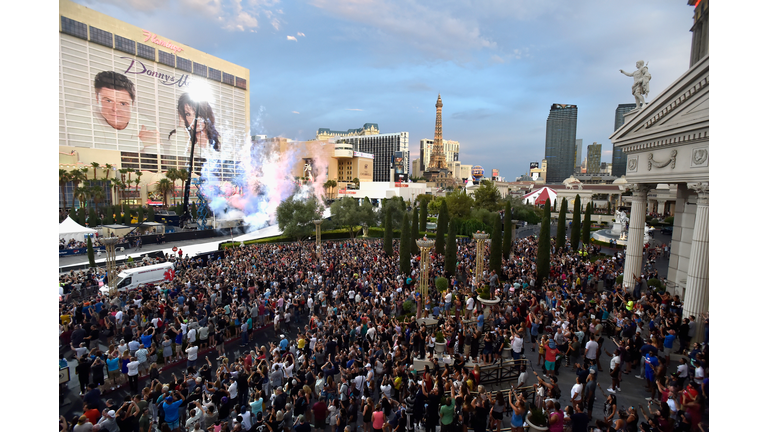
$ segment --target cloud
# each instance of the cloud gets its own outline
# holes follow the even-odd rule
[[[310,4],[337,18],[346,20],[354,24],[356,28],[362,26],[365,33],[362,37],[376,39],[385,44],[391,44],[393,40],[400,44],[409,45],[431,57],[450,60],[468,57],[472,51],[486,49],[495,49],[497,45],[495,41],[481,31],[479,23],[472,14],[464,14],[462,10],[451,10],[451,4],[425,5],[415,0],[383,0],[372,7],[371,1],[359,0],[311,0]]]
[[[357,108],[349,109],[350,108],[344,110],[353,111],[364,111],[361,109],[355,109]]]
[[[297,41],[296,37],[292,36],[288,35],[290,36],[287,36],[287,40]]]
[[[169,4],[170,0],[85,0],[84,4],[103,3],[110,3],[135,12],[136,10],[146,12],[164,8]]]
[[[293,114],[301,114],[297,111],[292,111]]]
[[[301,32],[299,32],[298,31],[297,36],[305,37],[305,34]]]
[[[279,0],[268,1],[260,0],[229,0],[225,2],[221,0],[178,0],[178,8],[185,10],[192,10],[209,19],[214,19],[220,24],[221,28],[232,31],[253,32],[259,27],[259,17],[265,17],[275,29],[279,31],[280,19],[272,16],[278,11],[273,11],[273,7],[278,4]],[[128,0],[132,2],[147,2],[152,0]]]

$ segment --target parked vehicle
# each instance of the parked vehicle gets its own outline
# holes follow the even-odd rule
[[[146,266],[125,270],[119,273],[116,285],[118,291],[129,291],[137,289],[140,285],[172,280],[174,276],[174,267],[173,263],[162,263],[153,265]],[[103,294],[108,294],[110,288],[105,285],[99,290]]]

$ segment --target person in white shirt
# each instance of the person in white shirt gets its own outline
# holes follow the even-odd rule
[[[474,297],[469,297],[466,304],[466,318],[469,319],[474,311],[475,301]]]
[[[683,386],[685,381],[688,377],[689,372],[689,368],[685,358],[680,358],[680,363],[677,368],[677,373],[680,380],[680,385]]]
[[[578,375],[576,378],[576,384],[572,387],[570,395],[571,395],[571,403],[575,405],[576,404],[580,402],[582,400],[583,386],[580,381]]]
[[[186,349],[187,357],[188,355],[187,367],[196,367],[197,356],[198,352],[198,347],[196,346],[191,346]]]
[[[132,394],[138,394],[138,381],[139,367],[140,363],[135,356],[132,356],[129,363],[127,365],[128,372],[127,373],[128,378]]]
[[[610,361],[609,370],[612,381],[612,385],[606,390],[610,393],[614,393],[618,390],[621,391],[619,386],[620,380],[620,375],[621,371],[620,368],[621,360],[620,355],[620,351],[616,348]],[[606,349],[606,355],[608,352]]]
[[[595,337],[593,334],[589,336],[590,340],[586,343],[585,348],[585,357],[592,365],[596,360],[598,347],[599,347],[598,343],[595,341]]]

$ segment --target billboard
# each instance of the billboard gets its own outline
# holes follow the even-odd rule
[[[538,169],[539,167],[539,162],[530,162],[530,168],[528,169]]]
[[[395,151],[397,152],[393,152],[392,159],[392,167],[394,170],[394,182],[400,182],[407,181],[407,177],[405,173],[405,169],[404,152],[400,151]]]
[[[492,177],[493,179],[497,179],[499,176],[499,170],[497,169],[492,169]]]
[[[236,160],[244,146],[250,144],[246,114],[247,90],[207,78],[209,69],[195,62],[195,75],[181,69],[61,33],[60,37],[59,102],[59,145],[119,151],[134,157],[164,159],[163,164],[189,155],[190,138],[197,118],[195,157]],[[168,64],[174,64],[174,56],[160,49],[158,60]],[[178,57],[179,67],[192,69],[192,62]],[[216,72],[220,78],[222,72],[211,69],[211,76]]]

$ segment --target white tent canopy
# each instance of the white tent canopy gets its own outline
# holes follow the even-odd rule
[[[97,233],[97,230],[82,226],[69,217],[67,217],[59,226],[59,238],[68,241],[72,239],[79,241],[85,241],[85,234],[90,234]]]

